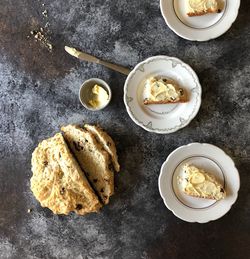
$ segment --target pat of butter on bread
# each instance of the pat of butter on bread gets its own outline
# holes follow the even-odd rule
[[[170,79],[164,78],[160,78],[158,79],[154,77],[152,77],[146,80],[145,89],[145,93],[146,97],[145,97],[143,102],[145,105],[154,104],[163,104],[176,103],[180,103],[187,102],[187,96],[184,90],[185,89],[180,88],[177,83]]]
[[[222,185],[217,181],[213,175],[209,174],[204,170],[193,165],[191,165],[185,164],[183,168],[184,172],[184,188],[183,190],[187,195],[195,197],[208,199],[219,200],[223,199],[226,197],[226,193]]]

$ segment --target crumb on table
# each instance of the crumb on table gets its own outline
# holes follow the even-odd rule
[[[44,27],[43,29],[42,27],[38,30],[34,30],[30,32],[34,37],[36,41],[38,41],[51,52],[53,48],[53,46],[45,35]]]

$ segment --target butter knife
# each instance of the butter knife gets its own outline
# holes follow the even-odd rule
[[[66,46],[65,47],[65,51],[71,55],[82,60],[94,63],[100,64],[115,71],[119,72],[125,75],[127,75],[132,71],[122,66],[118,65],[105,61],[99,59],[94,56],[91,55],[77,50],[77,49]]]

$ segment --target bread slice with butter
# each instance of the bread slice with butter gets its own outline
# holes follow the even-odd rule
[[[145,97],[143,102],[145,105],[154,104],[163,104],[176,103],[180,103],[187,102],[187,95],[184,89],[180,88],[178,84],[171,79],[151,77],[152,78],[150,78],[146,80],[145,89],[144,94],[145,92]]]
[[[117,152],[115,144],[113,140],[100,126],[85,124],[84,127],[85,128],[94,135],[96,139],[109,154],[111,158],[115,171],[118,172],[120,171],[120,166],[118,160]]]
[[[94,192],[80,167],[70,151],[61,133],[58,133],[53,137],[46,140],[42,141],[34,151],[32,155],[32,167],[33,175],[31,178],[31,189],[36,199],[40,202],[42,207],[47,207],[56,214],[68,214],[73,211],[80,215],[98,211],[102,206]]]
[[[69,125],[61,128],[62,131],[67,143],[68,143],[71,150],[77,159],[81,167],[85,172],[88,179],[94,189],[101,199],[104,204],[108,204],[110,197],[114,192],[114,176],[112,163],[108,153],[107,153],[97,141],[95,137],[92,133],[85,129],[75,125]]]
[[[204,15],[210,13],[219,13],[220,11],[219,7],[218,6],[218,1],[216,0],[186,0],[187,2],[187,8],[188,10],[187,15],[190,16],[199,16]]]
[[[222,185],[216,180],[214,176],[208,173],[204,170],[193,165],[191,165],[185,164],[183,168],[184,172],[184,192],[188,195],[200,198],[219,200],[223,199],[226,197],[226,193]]]

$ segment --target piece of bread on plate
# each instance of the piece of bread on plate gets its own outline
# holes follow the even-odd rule
[[[147,78],[145,85],[145,91],[144,89],[145,97],[143,101],[144,105],[155,104],[163,104],[178,103],[182,103],[187,102],[187,94],[184,89],[179,87],[179,86],[174,80],[167,78],[160,78],[152,77],[148,79]]]
[[[204,170],[193,165],[185,164],[183,168],[184,172],[184,191],[187,195],[195,197],[208,199],[219,200],[223,199],[226,197],[226,193],[224,187],[217,181],[215,177]]]
[[[101,199],[104,204],[108,204],[110,197],[114,192],[114,174],[113,169],[112,162],[108,154],[97,141],[94,135],[86,129],[76,125],[68,125],[61,128],[63,135],[71,150],[75,156],[84,172],[86,173],[86,176],[98,195]]]
[[[187,1],[188,9],[187,15],[190,16],[200,16],[211,13],[219,13],[220,11],[219,7],[218,2],[217,0],[185,0]]]
[[[102,206],[77,162],[71,153],[61,133],[58,133],[53,137],[46,140],[42,141],[34,151],[32,155],[32,169],[33,175],[31,178],[31,189],[36,199],[40,202],[42,207],[46,207],[53,211],[56,214],[69,214],[69,212],[73,211],[80,215],[83,215],[87,213],[98,211]]]
[[[94,135],[96,139],[109,154],[111,157],[111,161],[112,159],[113,166],[116,172],[119,172],[120,170],[120,166],[118,160],[117,152],[115,144],[113,140],[108,134],[108,133],[103,130],[100,126],[85,124],[84,127],[85,128]]]

